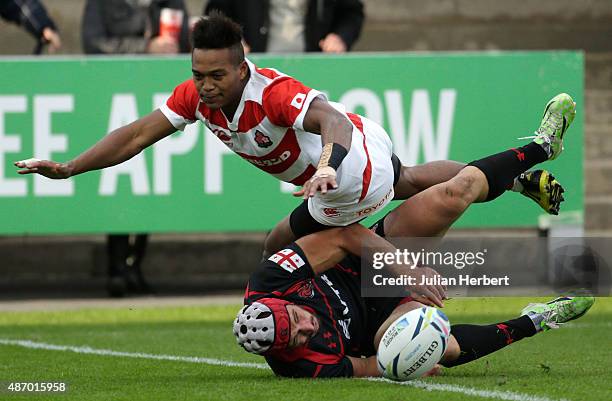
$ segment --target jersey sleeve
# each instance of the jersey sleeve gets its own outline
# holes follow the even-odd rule
[[[271,357],[265,358],[268,364],[276,375],[284,377],[292,377],[292,378],[307,377],[314,378],[353,377],[353,368],[352,363],[348,357],[342,356],[337,363],[329,364],[319,364],[306,359],[300,359],[290,362],[277,360]]]
[[[315,98],[320,97],[327,99],[325,95],[321,92],[310,88],[304,85],[300,82],[290,77],[283,77],[276,80],[266,87],[263,93],[262,100],[262,105],[267,117],[273,124],[283,127],[290,127],[300,130],[304,130],[303,123],[305,115],[310,105]]]
[[[166,103],[161,106],[160,110],[177,130],[184,130],[186,125],[194,123],[197,119],[195,114],[199,103],[199,97],[195,85],[191,79],[189,79],[176,87]]]
[[[252,302],[261,297],[271,295],[280,296],[292,286],[296,283],[315,276],[314,273],[303,252],[297,244],[293,243],[271,256],[261,264],[259,268],[251,275],[245,297],[245,301]]]

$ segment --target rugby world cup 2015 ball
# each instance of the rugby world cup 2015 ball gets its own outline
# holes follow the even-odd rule
[[[433,368],[435,364],[439,362],[446,349],[450,332],[450,324],[448,319],[442,311],[432,307],[423,307],[411,311],[401,316],[391,324],[382,337],[377,354],[377,363],[379,370],[384,377],[398,381],[405,381],[419,378]]]

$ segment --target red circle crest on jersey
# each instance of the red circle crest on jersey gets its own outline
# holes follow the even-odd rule
[[[256,130],[254,137],[254,139],[258,146],[264,148],[270,147],[273,143],[269,136],[266,135],[261,132],[262,131]]]
[[[314,292],[313,285],[311,280],[306,280],[300,287],[297,292],[298,296],[302,298],[313,298],[314,296]]]

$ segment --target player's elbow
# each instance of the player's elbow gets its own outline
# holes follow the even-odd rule
[[[131,157],[138,154],[151,145],[151,140],[147,136],[145,130],[146,128],[135,122],[133,126],[128,126],[131,130],[130,141],[129,139],[128,147]]]
[[[131,156],[134,156],[138,154],[144,150],[148,145],[144,141],[139,138],[134,138],[132,142],[130,144],[130,150]]]
[[[376,360],[376,356],[369,356],[371,357],[364,358],[348,357],[351,362],[353,370],[353,377],[378,377],[382,376],[381,372],[378,369]]]
[[[329,136],[325,142],[332,142],[340,144],[348,150],[350,150],[353,132],[353,125],[347,117],[334,109],[331,109],[334,111],[327,115],[321,130],[324,136]]]

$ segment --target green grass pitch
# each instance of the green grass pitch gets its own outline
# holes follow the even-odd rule
[[[0,312],[0,364],[0,381],[5,388],[9,382],[67,382],[68,392],[61,394],[17,394],[0,389],[0,400],[250,400],[280,401],[291,400],[392,400],[431,401],[498,400],[521,401],[612,401],[612,298],[599,298],[586,316],[557,330],[547,332],[514,344],[495,354],[467,365],[445,370],[442,376],[418,381],[409,385],[358,379],[311,380],[279,379],[266,369],[212,365],[201,360],[163,360],[129,357],[133,353],[206,358],[222,361],[263,363],[263,358],[247,354],[235,344],[231,323],[239,305],[195,307],[102,309],[44,312]],[[473,298],[447,301],[446,312],[452,323],[491,323],[515,317],[524,305],[534,299],[508,298]],[[36,349],[7,344],[6,340],[27,340],[31,342],[109,350],[126,354],[105,355],[58,350]]]

